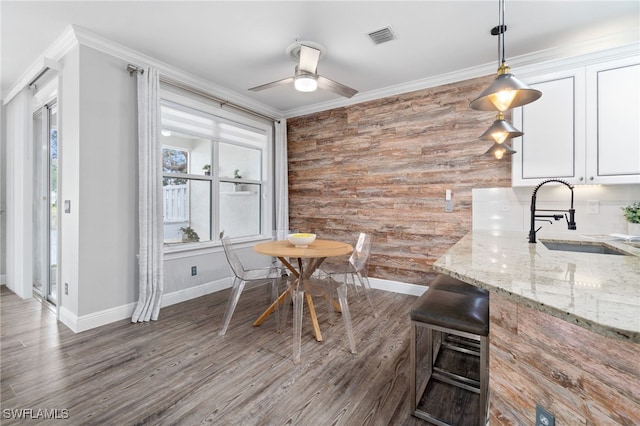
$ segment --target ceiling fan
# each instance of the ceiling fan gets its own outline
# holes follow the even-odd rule
[[[310,92],[314,91],[318,88],[331,91],[339,95],[349,98],[355,95],[359,91],[317,74],[317,66],[319,61],[324,55],[325,49],[317,43],[309,42],[297,42],[287,47],[287,54],[293,59],[298,61],[298,65],[295,68],[294,76],[261,85],[248,89],[255,92],[282,85],[293,83],[297,91]]]

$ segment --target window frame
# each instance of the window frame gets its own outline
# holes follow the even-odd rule
[[[160,90],[160,103],[167,102],[179,108],[180,106],[202,112],[220,119],[218,124],[228,122],[263,133],[265,138],[264,146],[260,147],[214,136],[205,138],[201,135],[192,135],[208,139],[212,142],[210,175],[196,175],[193,170],[189,174],[171,173],[170,177],[209,181],[211,186],[210,210],[209,214],[211,223],[211,240],[203,242],[175,243],[164,243],[164,250],[165,254],[195,251],[203,251],[221,246],[220,234],[220,183],[223,182],[259,185],[261,189],[258,195],[260,200],[260,232],[255,235],[233,238],[239,242],[254,242],[271,238],[274,210],[274,123],[267,120],[256,119],[240,113],[223,109],[218,105],[197,96],[182,93],[182,91],[161,83]],[[260,149],[262,153],[261,164],[261,180],[243,178],[239,180],[232,178],[219,176],[219,142],[228,143],[237,146]],[[186,134],[183,129],[162,126],[163,129],[182,134]],[[168,175],[162,172],[163,177]]]

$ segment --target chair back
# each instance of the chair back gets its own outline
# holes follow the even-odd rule
[[[364,233],[360,233],[360,234],[350,258],[349,261],[354,268],[356,272],[366,272],[367,263],[370,255],[370,251],[372,246],[373,239],[372,235]]]
[[[226,257],[231,268],[233,272],[238,278],[242,278],[244,274],[245,270],[242,263],[236,253],[231,242],[229,237],[223,237],[221,240]]]

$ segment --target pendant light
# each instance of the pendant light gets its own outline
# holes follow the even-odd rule
[[[543,94],[538,90],[533,89],[520,81],[510,73],[510,69],[505,60],[505,51],[504,34],[507,28],[504,22],[504,0],[499,0],[499,25],[491,30],[491,34],[498,36],[499,63],[498,76],[490,86],[486,89],[474,100],[470,103],[470,107],[477,110],[489,111],[496,110],[501,112],[530,103],[538,99]]]
[[[504,119],[503,113],[499,112],[494,122],[478,139],[491,140],[499,144],[503,144],[506,140],[521,136],[524,134]]]
[[[512,155],[517,152],[510,147],[510,146],[505,143],[499,143],[495,142],[491,148],[485,152],[485,155],[489,155],[494,157],[499,160],[503,158],[506,155]]]

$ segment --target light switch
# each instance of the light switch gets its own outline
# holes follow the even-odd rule
[[[451,198],[452,198],[451,194],[451,190],[448,190],[448,188],[445,192],[445,212],[449,213],[453,211],[452,203]]]

